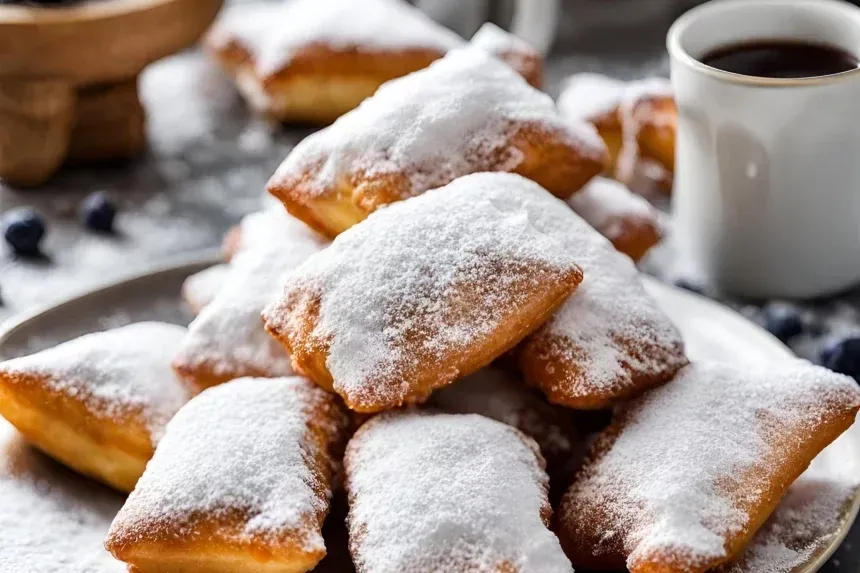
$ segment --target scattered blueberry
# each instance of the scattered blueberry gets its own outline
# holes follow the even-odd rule
[[[821,363],[828,368],[836,372],[852,376],[856,379],[860,380],[860,336],[850,336],[845,338],[832,340],[824,345],[821,351]]]
[[[680,278],[674,282],[674,286],[700,295],[704,295],[704,288],[700,285],[694,283],[688,279],[684,278]]]
[[[797,309],[790,305],[778,303],[773,303],[764,307],[763,312],[764,325],[767,330],[776,337],[783,342],[787,342],[802,333],[804,329],[804,324],[801,316]]]
[[[81,217],[84,224],[91,229],[102,232],[112,232],[115,218],[117,210],[115,206],[104,192],[96,192],[89,195],[83,202],[81,206]]]
[[[33,256],[39,254],[41,241],[45,234],[46,228],[44,219],[31,208],[19,208],[8,211],[2,218],[4,238],[17,254],[27,256]]]

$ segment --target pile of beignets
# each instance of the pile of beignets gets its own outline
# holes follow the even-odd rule
[[[260,79],[258,58],[225,36],[236,72],[275,92],[280,110],[320,104],[308,117],[343,116],[298,144],[273,176],[267,190],[281,202],[245,218],[225,239],[226,263],[188,279],[182,293],[197,316],[188,327],[144,322],[84,336],[44,351],[0,363],[0,412],[30,443],[66,465],[129,495],[104,541],[108,551],[138,573],[348,571],[367,573],[489,572],[546,573],[588,569],[691,573],[710,571],[737,558],[811,460],[856,420],[860,391],[852,380],[798,359],[758,366],[688,361],[679,332],[644,289],[633,261],[661,238],[655,212],[619,182],[598,177],[617,163],[600,133],[568,101],[564,115],[535,85],[541,75],[533,57],[510,55],[521,42],[491,28],[473,45],[446,45],[438,33],[441,54],[389,51],[310,38],[304,48],[293,46],[295,68]],[[383,85],[362,102],[290,95],[297,86],[335,94],[351,85],[369,89],[377,81]],[[346,524],[350,557],[333,566],[327,557],[339,541],[322,526],[327,521]],[[362,22],[386,6],[407,20],[419,13],[392,0],[372,0]],[[645,134],[631,144],[659,161],[665,140]],[[638,112],[632,98],[614,106],[616,119]]]

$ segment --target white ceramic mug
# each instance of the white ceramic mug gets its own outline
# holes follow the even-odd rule
[[[831,45],[860,57],[860,8],[838,0],[715,0],[687,12],[671,28],[668,38],[672,81],[679,108],[673,205],[677,243],[685,256],[689,256],[714,283],[731,292],[753,296],[811,297],[835,293],[860,281],[860,69],[818,78],[794,79],[761,78],[728,73],[702,64],[701,58],[716,48],[757,40],[796,40]]]

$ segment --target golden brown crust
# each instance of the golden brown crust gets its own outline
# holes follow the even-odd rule
[[[300,172],[280,172],[270,180],[267,191],[282,202],[290,213],[321,233],[333,237],[362,220],[381,206],[408,198],[411,194],[410,173],[369,173],[363,170],[353,170],[343,179],[335,182],[320,193],[318,187],[319,175],[324,166],[323,160],[307,166]],[[559,198],[567,198],[604,170],[607,155],[585,153],[582,147],[571,143],[562,135],[539,124],[527,122],[519,122],[510,124],[506,137],[508,146],[489,155],[477,149],[465,154],[474,159],[470,172],[494,172],[507,170],[512,155],[518,154],[523,158],[511,171],[534,181]],[[457,173],[440,182],[441,186],[460,176],[469,173]]]
[[[627,216],[619,218],[613,223],[618,232],[612,239],[613,246],[619,251],[627,255],[635,261],[639,260],[654,246],[662,240],[663,233],[658,223],[649,217]]]
[[[263,75],[256,72],[253,55],[233,38],[225,43],[211,41],[206,44],[209,51],[239,83],[239,87],[256,109],[278,120],[317,123],[329,123],[356,107],[385,82],[424,68],[445,54],[441,51],[427,48],[405,48],[394,50],[369,49],[356,46],[338,48],[319,42],[307,45],[295,51],[289,62],[279,69]]]
[[[103,482],[121,491],[131,492],[143,471],[154,450],[151,440],[151,434],[138,412],[127,411],[120,415],[106,416],[94,411],[81,401],[47,386],[46,378],[22,373],[0,371],[0,414],[16,427],[27,441],[63,463],[81,473]]]
[[[542,89],[544,81],[543,59],[538,52],[529,53],[518,51],[509,51],[498,54],[501,58],[519,73],[529,84],[537,89]]]
[[[677,106],[673,97],[667,95],[647,98],[640,100],[636,105],[633,111],[634,119],[640,127],[637,138],[638,144],[643,158],[649,158],[658,162],[670,172],[674,172],[675,150],[675,138],[677,127]]]

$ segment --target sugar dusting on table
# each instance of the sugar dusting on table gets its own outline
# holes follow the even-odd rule
[[[112,525],[108,541],[165,533],[180,537],[188,535],[194,519],[203,516],[218,520],[219,516],[240,514],[242,524],[235,533],[237,540],[275,541],[294,537],[304,550],[315,551],[324,547],[320,533],[309,525],[327,510],[330,491],[322,476],[329,468],[320,467],[317,460],[329,458],[319,449],[331,447],[328,441],[339,436],[348,421],[333,397],[302,377],[264,379],[243,378],[205,391],[183,408],[169,424],[165,436],[134,491]]]
[[[171,358],[186,333],[185,327],[157,322],[141,322],[114,329],[86,335],[34,354],[0,363],[0,375],[9,374],[35,375],[43,377],[47,387],[81,401],[93,415],[114,418],[139,415],[149,430],[153,445],[158,441],[165,425],[173,415],[190,397],[190,390],[175,376],[170,367]]]
[[[532,87],[509,66],[480,49],[466,48],[453,51],[427,68],[383,85],[373,96],[326,128],[304,139],[288,156],[273,177],[270,185],[300,179],[306,192],[321,195],[353,177],[407,176],[408,186],[397,191],[405,198],[445,184],[457,177],[478,171],[512,171],[523,161],[523,155],[508,139],[512,126],[528,124],[577,149],[585,156],[600,160],[606,148],[591,125],[563,120],[550,97]]]
[[[447,186],[386,207],[337,237],[328,249],[310,258],[287,277],[285,295],[263,313],[269,326],[277,331],[302,332],[308,317],[291,306],[296,301],[319,300],[316,324],[305,342],[309,348],[328,347],[326,365],[334,379],[334,388],[358,401],[401,401],[410,391],[401,376],[420,367],[419,355],[425,360],[443,360],[495,335],[498,324],[523,305],[536,287],[545,287],[539,281],[560,280],[578,272],[577,257],[558,238],[545,233],[534,221],[538,213],[555,210],[570,212],[569,208],[533,182],[516,175],[501,173],[482,173],[460,178]]]
[[[0,418],[0,531],[2,535],[0,546],[0,571],[7,573],[36,572],[41,573],[121,573],[126,570],[125,565],[116,560],[104,549],[103,540],[113,517],[123,503],[123,497],[105,487],[77,475],[29,447],[5,421]]]
[[[352,552],[359,570],[383,573],[446,571],[517,571],[521,573],[569,573],[573,571],[557,540],[542,520],[548,515],[547,478],[538,459],[537,446],[517,430],[479,415],[388,413],[375,418],[362,427],[348,446],[346,462]]]

